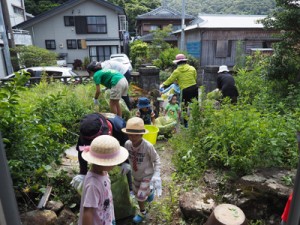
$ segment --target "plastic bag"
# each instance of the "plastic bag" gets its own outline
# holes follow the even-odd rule
[[[135,208],[133,204],[130,199],[129,190],[128,184],[126,176],[121,175],[119,166],[117,166],[111,171],[110,172],[111,186],[113,197],[114,207],[114,211],[116,220],[126,218],[135,214]]]

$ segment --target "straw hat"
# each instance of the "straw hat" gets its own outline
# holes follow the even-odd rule
[[[187,61],[188,60],[184,54],[178,54],[177,53],[176,58],[173,62],[174,64],[178,64],[176,63],[183,61]]]
[[[117,139],[111,136],[107,135],[102,135],[97,137],[92,141],[91,146],[83,146],[83,147],[79,149],[83,151],[82,156],[83,159],[90,163],[103,166],[112,166],[117,165],[123,162],[127,159],[129,154],[127,150],[123,147],[121,147]]]
[[[225,65],[223,65],[219,67],[219,69],[218,73],[225,72],[229,72],[228,67]]]
[[[123,128],[122,131],[123,132],[127,134],[144,134],[148,133],[148,129],[147,131],[144,126],[144,120],[138,117],[133,117],[127,121],[126,128]]]

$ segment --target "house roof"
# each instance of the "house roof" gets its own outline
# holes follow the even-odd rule
[[[93,1],[99,4],[116,11],[117,12],[125,15],[125,12],[123,8],[108,2],[104,0],[69,0],[61,5],[53,8],[50,10],[40,14],[31,19],[28,20],[16,25],[12,28],[25,28],[33,25],[49,18],[66,10],[82,3],[86,1]]]
[[[138,15],[136,18],[136,20],[153,19],[167,20],[168,19],[181,19],[182,15],[181,13],[170,8],[164,5],[144,14]],[[185,17],[185,19],[193,19],[196,17],[186,14]]]
[[[216,15],[200,14],[196,20],[192,23],[193,24],[188,26],[183,30],[190,30],[200,28],[198,29],[205,28],[247,28],[263,28],[263,24],[258,22],[258,20],[266,18],[266,15]],[[179,32],[179,30],[172,33],[178,33],[182,31],[180,30]]]

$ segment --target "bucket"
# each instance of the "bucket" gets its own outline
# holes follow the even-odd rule
[[[159,128],[155,126],[151,125],[146,125],[144,126],[147,131],[148,129],[148,133],[143,135],[143,138],[150,142],[150,143],[154,145],[155,144],[156,144],[157,137],[159,130]]]

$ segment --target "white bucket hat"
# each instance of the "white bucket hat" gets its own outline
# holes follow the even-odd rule
[[[144,126],[144,120],[138,117],[134,117],[132,118],[131,118],[127,121],[126,128],[123,128],[122,131],[123,132],[127,134],[144,134],[148,133],[148,129],[147,131]]]
[[[223,65],[219,67],[219,69],[218,73],[225,72],[229,72],[228,67],[225,65]]]
[[[79,149],[83,151],[82,156],[83,159],[90,163],[103,166],[112,166],[117,165],[123,162],[127,159],[129,154],[127,150],[123,147],[121,147],[117,139],[111,136],[107,135],[102,135],[97,137],[92,141],[91,146],[81,146]]]

